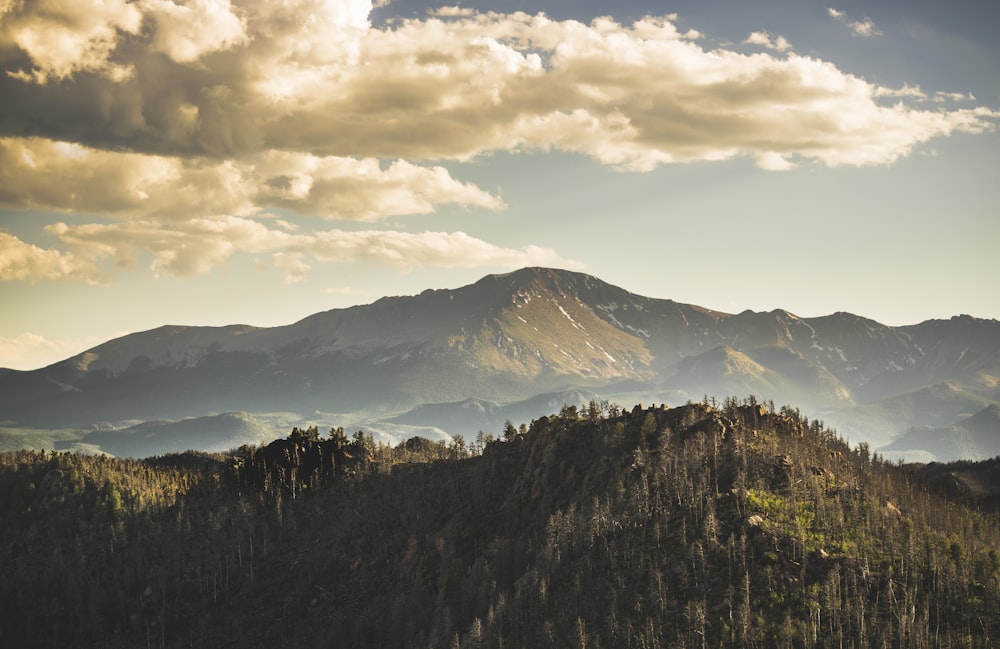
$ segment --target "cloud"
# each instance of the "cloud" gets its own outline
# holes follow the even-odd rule
[[[743,43],[749,44],[760,45],[768,49],[779,51],[785,51],[791,49],[791,44],[784,37],[780,35],[773,39],[769,33],[765,31],[751,33]]]
[[[758,167],[771,171],[786,171],[796,167],[796,165],[777,152],[763,152],[755,155],[755,161]]]
[[[243,20],[235,14],[229,0],[190,0],[185,4],[178,4],[171,0],[141,0],[140,5],[144,10],[145,15],[155,23],[150,43],[150,51],[164,53],[175,61],[183,63],[194,62],[209,53],[228,49],[238,45],[245,45],[249,40]]]
[[[33,64],[30,69],[8,67],[6,72],[22,79],[44,84],[51,80],[65,79],[80,71],[87,71],[122,79],[129,75],[130,67],[112,61],[111,57],[123,35],[139,35],[143,17],[141,8],[123,0],[105,2],[101,0],[51,0],[45,3],[26,3],[7,2],[0,6],[0,51],[9,49],[12,44],[25,53]]]
[[[881,35],[881,32],[870,18],[866,18],[860,21],[849,21],[846,12],[841,11],[831,7],[827,7],[827,14],[831,17],[845,24],[855,36],[866,37]]]
[[[884,87],[879,87],[875,89],[875,97],[906,97],[921,100],[925,100],[928,96],[917,86],[904,85],[902,88],[896,89]]]
[[[269,258],[269,264],[283,272],[288,282],[300,281],[309,273],[314,263],[347,263],[357,261],[371,261],[403,269],[424,265],[450,268],[457,267],[502,266],[512,268],[530,265],[544,265],[580,268],[580,263],[563,257],[551,249],[533,246],[517,249],[500,247],[460,232],[432,232],[412,233],[384,230],[350,231],[335,229],[306,233],[290,233],[253,219],[232,216],[168,222],[133,220],[116,223],[73,225],[58,223],[46,228],[47,232],[58,237],[61,244],[71,251],[70,258],[88,260],[94,268],[109,261],[126,268],[133,268],[147,255],[153,257],[150,267],[153,272],[182,277],[204,274],[222,265],[236,253]],[[39,254],[56,252],[37,249]]]
[[[428,14],[443,17],[454,17],[461,16],[466,17],[473,16],[477,13],[474,9],[455,6],[443,6],[430,10]]]
[[[786,39],[760,31],[745,41],[783,55],[703,48],[696,30],[678,31],[675,16],[648,17],[627,26],[605,17],[586,23],[523,13],[483,13],[452,7],[383,27],[372,27],[370,0],[51,0],[46,3],[0,3],[0,97],[0,206],[13,210],[48,209],[76,215],[48,229],[63,249],[43,249],[5,235],[1,278],[103,280],[108,266],[134,267],[149,255],[154,272],[183,276],[203,274],[236,254],[253,254],[295,281],[315,264],[367,258],[404,268],[414,264],[455,265],[567,264],[549,248],[503,248],[458,232],[306,231],[302,217],[373,223],[392,217],[432,213],[443,205],[492,210],[504,208],[502,198],[452,175],[460,164],[494,152],[561,151],[582,154],[618,170],[641,172],[666,164],[748,157],[768,171],[818,163],[830,166],[890,164],[934,138],[993,129],[999,113],[983,108],[922,111],[923,91],[884,88],[842,71],[829,62],[795,54]],[[846,23],[846,14],[830,7],[827,14]]]
[[[221,265],[237,252],[255,254],[280,251],[294,241],[295,237],[283,231],[270,229],[261,223],[247,218],[230,216],[215,218],[199,218],[170,222],[161,222],[153,220],[130,220],[118,223],[71,225],[59,223],[47,227],[46,231],[56,236],[76,257],[91,260],[95,265],[111,259],[118,267],[135,268],[142,253],[150,253],[153,259],[150,268],[156,273],[182,277],[203,274]]]
[[[284,273],[286,284],[296,283],[305,279],[311,271],[311,267],[301,252],[278,252],[273,255],[271,260],[273,265]]]
[[[446,22],[411,22],[392,33],[372,36],[369,53],[393,51],[413,69],[380,77],[380,103],[372,105],[367,84],[361,82],[327,105],[336,122],[356,124],[357,146],[367,141],[413,156],[445,156],[463,159],[497,149],[559,149],[578,152],[623,169],[644,170],[675,161],[714,160],[771,151],[776,142],[782,153],[792,153],[829,164],[881,164],[887,161],[880,122],[913,125],[911,140],[896,149],[893,158],[907,154],[911,147],[936,135],[926,130],[925,116],[904,106],[882,107],[874,97],[877,87],[837,70],[832,64],[791,54],[785,59],[723,51],[708,52],[685,38],[668,22],[648,18],[627,28],[605,19],[589,24],[552,21],[544,17],[479,15],[474,18]],[[408,122],[430,138],[416,140],[390,130],[370,131],[354,111],[361,105],[377,110],[403,105],[411,107]],[[944,129],[986,127],[985,120],[954,112],[946,115]],[[477,56],[492,59],[495,64],[477,66]],[[427,35],[437,30],[446,30],[450,38]],[[425,50],[431,42],[436,44],[434,59]],[[415,65],[421,60],[434,60],[434,67]],[[483,123],[479,129],[465,128],[468,123]],[[480,71],[463,71],[470,64]],[[404,76],[407,84],[394,85]]]
[[[581,262],[563,258],[551,249],[531,245],[518,249],[503,248],[470,236],[462,232],[449,233],[428,231],[420,233],[373,231],[353,232],[329,231],[320,233],[308,244],[309,251],[317,260],[332,262],[373,261],[397,266],[404,269],[419,265],[430,265],[448,268],[487,266],[503,266],[511,269],[526,266],[557,266],[569,268],[582,268]]]
[[[975,101],[975,96],[971,93],[965,93],[951,92],[937,91],[934,96],[933,101],[938,102],[942,102],[951,101],[955,102],[968,101]]]
[[[34,282],[42,280],[71,280],[94,284],[107,284],[107,278],[92,264],[73,255],[50,249],[46,249],[27,243],[8,233],[0,231],[0,280],[26,280]]]
[[[44,83],[50,79],[63,79],[77,72],[88,71],[122,77],[114,71],[122,67],[113,61],[120,44],[138,39],[151,51],[165,54],[176,62],[191,63],[208,54],[241,45],[248,45],[253,36],[261,36],[272,45],[279,40],[270,37],[298,35],[298,53],[315,46],[327,49],[348,29],[364,29],[373,4],[368,0],[289,0],[276,7],[268,0],[237,0],[235,7],[230,0],[49,0],[43,3],[7,2],[0,6],[0,42],[17,47],[31,58],[31,70],[16,71],[21,77]],[[252,25],[256,34],[252,35],[246,29]]]
[[[305,154],[270,151],[249,159],[223,160],[171,157],[97,150],[75,144],[32,138],[0,138],[0,167],[3,181],[0,185],[0,206],[17,209],[38,208],[106,215],[118,218],[188,219],[193,216],[217,216],[257,213],[270,208],[286,208],[301,214],[318,214],[331,219],[373,221],[395,216],[432,213],[441,204],[452,204],[489,209],[502,209],[503,201],[472,184],[459,182],[442,166],[427,167],[398,160],[383,167],[378,160],[312,156]]]
[[[177,17],[152,0],[130,4],[156,29],[122,38],[108,59],[133,71],[118,83],[86,67],[75,70],[74,84],[51,83],[41,88],[22,78],[0,80],[5,95],[14,98],[0,122],[0,131],[80,143],[93,148],[137,153],[237,161],[279,151],[330,159],[429,161],[447,159],[465,161],[491,152],[558,149],[583,154],[617,168],[640,171],[673,162],[753,156],[773,150],[828,164],[881,164],[908,154],[915,145],[957,130],[979,131],[991,126],[988,114],[953,111],[934,121],[912,107],[880,105],[880,87],[838,70],[833,64],[792,53],[787,40],[758,31],[747,42],[789,53],[782,57],[703,49],[690,33],[680,33],[670,19],[648,17],[627,27],[605,17],[588,24],[539,16],[442,10],[424,20],[406,20],[390,28],[374,28],[367,21],[370,2],[303,0],[275,3],[252,0],[184,5],[187,12],[215,10],[207,31],[226,36],[199,42],[188,28],[191,16]],[[25,50],[33,65],[44,72],[48,63]],[[894,123],[892,142],[884,141],[885,121]]]
[[[38,208],[117,216],[138,216],[173,212],[185,214],[190,210],[206,212],[227,212],[248,209],[249,205],[240,195],[238,170],[229,162],[207,163],[134,153],[98,150],[76,144],[36,138],[0,138],[0,166],[3,170],[3,181],[0,185],[0,206],[16,209]]]
[[[856,36],[867,37],[880,35],[881,31],[876,27],[873,21],[869,18],[866,18],[862,21],[856,21],[848,23],[848,26]]]
[[[375,159],[358,160],[351,158],[324,157],[276,152],[262,157],[253,170],[258,190],[253,202],[264,207],[283,207],[301,213],[324,214],[344,220],[374,221],[390,216],[432,213],[438,205],[448,203],[488,209],[500,209],[505,206],[500,199],[471,184],[456,181],[443,166],[423,167],[399,159],[384,167]]]
[[[882,87],[876,88],[876,97],[899,97],[912,99],[924,102],[930,101],[935,103],[958,102],[968,102],[975,101],[975,97],[972,93],[968,93],[937,91],[931,96],[922,91],[919,86],[913,86],[905,85],[901,88],[895,89]]]

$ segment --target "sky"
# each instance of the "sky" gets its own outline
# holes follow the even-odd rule
[[[286,325],[313,313],[436,288],[454,288],[528,265],[584,271],[635,293],[734,313],[781,308],[805,318],[846,311],[895,326],[964,314],[1000,320],[1000,46],[993,32],[1000,21],[1000,4],[987,2],[742,0],[485,2],[440,3],[388,0],[0,0],[0,367],[34,370],[115,337],[164,325]]]

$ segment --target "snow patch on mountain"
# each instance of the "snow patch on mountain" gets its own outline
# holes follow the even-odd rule
[[[554,300],[553,301],[559,310],[574,327],[580,330],[586,330],[583,326],[575,320],[572,317],[563,307],[563,306]]]

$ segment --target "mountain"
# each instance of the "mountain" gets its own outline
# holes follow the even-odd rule
[[[984,460],[1000,456],[1000,408],[994,403],[975,414],[946,427],[914,427],[898,437],[891,443],[881,448],[881,451],[912,459],[921,459],[920,452],[929,454],[934,461],[949,462],[959,460]]]
[[[868,403],[861,403],[849,408],[834,409],[828,416],[837,422],[838,431],[855,440],[867,434],[867,440],[875,446],[885,445],[898,435],[915,428],[944,428],[959,420],[970,416],[996,402],[988,396],[975,393],[949,382],[932,385],[907,393]]]
[[[447,291],[426,291],[419,296],[385,298],[370,305],[320,313],[289,326],[266,329],[241,326],[215,328],[169,326],[116,339],[51,367],[3,379],[0,412],[8,420],[46,425],[140,418],[169,418],[227,411],[347,411],[404,409],[422,403],[475,397],[507,401],[578,385],[602,385],[625,378],[652,380],[652,355],[637,335],[608,323],[576,297],[575,285],[593,282],[623,303],[627,293],[581,275],[533,269],[511,275],[487,277],[474,285]]]
[[[98,430],[86,435],[79,441],[121,457],[138,457],[182,452],[194,449],[212,452],[221,452],[248,444],[262,444],[274,439],[273,429],[265,422],[247,413],[225,413],[220,415],[190,418],[179,421],[148,421],[118,429]]]
[[[414,426],[439,427],[444,430],[486,431],[501,431],[506,421],[527,422],[542,413],[556,413],[565,405],[571,405],[580,408],[591,401],[599,400],[599,395],[591,391],[574,390],[563,392],[542,394],[526,400],[508,404],[500,404],[472,398],[455,403],[422,404],[387,421]]]
[[[122,421],[179,420],[243,411],[266,420],[270,412],[297,412],[302,419],[335,426],[348,422],[377,428],[427,403],[461,412],[463,403],[492,403],[501,409],[540,395],[576,391],[627,402],[663,394],[677,402],[753,394],[759,399],[799,405],[836,422],[850,423],[859,409],[945,383],[987,405],[1000,401],[1000,322],[964,316],[893,328],[849,313],[804,319],[782,310],[729,314],[667,300],[639,296],[584,274],[545,268],[528,268],[502,275],[491,275],[465,287],[380,299],[372,304],[318,313],[293,324],[275,328],[166,326],[113,340],[64,361],[31,372],[0,372],[0,435],[16,430],[123,428]],[[879,429],[851,429],[850,438],[889,441],[912,422],[875,416]],[[442,433],[472,436],[487,417],[456,417]]]
[[[415,438],[393,447],[302,429],[269,445],[226,455],[187,454],[142,460],[21,451],[0,456],[0,647],[364,647],[433,649],[523,647],[989,647],[1000,634],[1000,524],[997,463],[897,467],[856,448],[790,409],[776,414],[758,404],[728,400],[725,404],[614,408],[538,417],[528,429],[478,450]]]

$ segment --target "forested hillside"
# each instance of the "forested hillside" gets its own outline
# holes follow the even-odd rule
[[[972,475],[968,466],[952,475],[947,465],[897,466],[847,444],[794,409],[767,407],[752,401],[623,410],[598,402],[504,430],[503,439],[456,440],[450,445],[415,438],[390,449],[360,434],[295,429],[287,439],[225,455],[184,454],[141,461],[22,451],[0,455],[0,646],[11,647],[750,647],[989,647],[1000,634],[1000,519],[982,495],[991,488],[986,466],[976,474],[980,491],[954,488]]]

